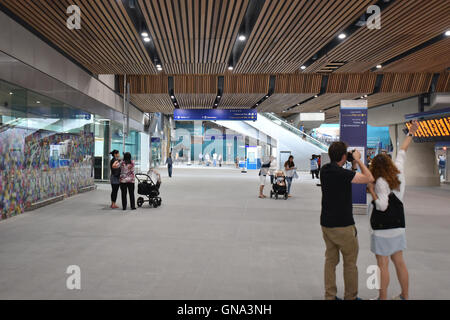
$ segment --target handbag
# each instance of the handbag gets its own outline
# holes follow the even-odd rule
[[[373,205],[373,209],[372,214],[370,220],[371,226],[373,230],[381,230],[399,228],[405,228],[405,221],[404,208],[403,204],[399,198],[392,192],[389,195],[388,206],[385,211],[381,211],[376,209],[375,201],[372,201]]]

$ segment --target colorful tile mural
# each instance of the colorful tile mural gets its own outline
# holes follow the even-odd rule
[[[33,203],[60,195],[65,195],[69,196],[78,193],[80,189],[94,184],[93,175],[94,138],[93,132],[87,132],[82,130],[78,133],[57,133],[44,130],[36,130],[11,126],[2,126],[0,130],[0,206],[1,220],[21,213]]]

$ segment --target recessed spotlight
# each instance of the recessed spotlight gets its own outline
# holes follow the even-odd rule
[[[256,107],[257,106],[260,104],[256,103]]]
[[[363,99],[365,97],[362,96],[359,98]]]
[[[297,106],[301,105],[299,104],[298,102]]]
[[[445,36],[450,36],[450,30],[448,30],[445,32]]]
[[[172,95],[171,98],[172,99],[176,98]]]
[[[221,98],[220,94],[218,97],[217,95],[217,98]]]
[[[382,66],[383,65],[379,64],[375,67],[378,69],[382,68]]]
[[[218,106],[217,102],[215,105],[216,106]]]
[[[163,67],[159,64],[157,64],[156,66],[157,68],[161,68]]]
[[[149,42],[152,40],[148,37],[146,37],[142,40],[144,40],[144,42]]]
[[[305,64],[304,66],[303,64],[300,68],[303,70],[307,69],[306,68]]]
[[[38,104],[42,103],[40,101],[36,101],[37,105]]]
[[[228,69],[229,70],[233,70],[233,66],[229,66]]]
[[[346,34],[342,33],[340,34],[339,34],[338,38],[341,39],[342,39],[346,38]]]
[[[143,37],[148,37],[148,33],[146,32],[142,32],[141,35]]]
[[[364,96],[366,99],[367,95],[367,94],[365,94]]]
[[[13,95],[13,92],[9,92],[10,95]]]
[[[319,95],[314,95],[314,98],[317,98],[318,96]]]
[[[268,98],[270,96],[266,95],[265,98]]]
[[[246,39],[247,38],[243,35],[241,35],[237,38],[241,41],[245,41]]]

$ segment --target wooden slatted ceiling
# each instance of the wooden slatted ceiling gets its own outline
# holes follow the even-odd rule
[[[183,109],[192,109],[199,108],[203,109],[212,108],[217,95],[217,76],[207,75],[173,75],[174,83],[174,93],[180,108]]]
[[[363,74],[333,74],[329,75],[326,93],[317,97],[290,110],[290,112],[316,112],[340,103],[340,100],[347,99],[355,99],[363,95],[373,92],[377,75],[370,73],[365,73]]]
[[[450,92],[450,73],[448,72],[443,72],[445,73],[441,73],[436,86],[436,92],[440,92],[441,93],[446,92]]]
[[[416,72],[439,72],[450,67],[450,37],[449,37],[405,57],[390,64],[383,68],[383,72],[408,72],[412,70]]]
[[[281,113],[286,109],[311,97],[320,92],[322,76],[315,74],[280,74],[276,76],[274,93],[270,97],[257,107],[259,112],[272,112]]]
[[[149,74],[156,73],[156,69],[152,63],[139,36],[134,27],[121,1],[70,0],[1,0],[2,4],[22,19],[38,32],[82,65],[95,74]],[[68,6],[74,4],[81,8],[82,17],[80,30],[69,30],[66,25],[66,21],[69,15],[65,13]]]
[[[224,73],[227,67],[227,62],[233,46],[249,0],[139,0],[139,4],[142,10],[159,55],[162,60],[163,66],[166,73],[175,74],[185,73],[196,74],[204,73],[217,74]]]
[[[174,109],[172,102],[168,94],[130,94],[130,101],[136,106],[144,112],[161,112],[167,114],[172,114]]]
[[[161,74],[156,75],[127,75],[126,80],[130,85],[130,94],[168,94],[168,76]],[[120,75],[118,76],[119,90],[123,95],[123,85],[124,77]]]
[[[281,113],[288,108],[314,96],[314,93],[298,94],[278,94],[276,93],[272,95],[260,105],[257,108],[259,112],[270,112]],[[293,113],[290,109],[287,113]]]
[[[364,0],[336,0],[332,1],[316,0],[271,0],[265,2],[260,14],[242,55],[234,71],[236,73],[289,73],[298,70],[300,66],[336,36],[338,32],[345,28],[364,12],[369,5],[376,1]]]
[[[363,26],[339,45],[333,49],[325,56],[319,59],[305,70],[307,72],[315,72],[331,61],[347,61],[347,64],[337,70],[336,72],[363,72],[427,41],[445,32],[448,27],[448,23],[450,14],[450,1],[436,0],[409,0],[405,1],[396,1],[381,13],[381,29],[369,29]]]
[[[382,93],[377,93],[373,95],[367,97],[368,103],[368,108],[394,102],[401,100],[402,100],[415,96],[417,96],[417,94],[411,93],[388,93],[384,92]]]
[[[362,93],[357,94],[355,93],[326,93],[319,96],[301,105],[290,110],[290,112],[298,113],[299,112],[318,112],[326,108],[334,106],[339,104],[341,100],[351,100],[360,97]]]
[[[218,107],[226,109],[235,108],[251,108],[268,93],[270,75],[231,75],[229,74],[224,76],[224,83],[223,94]]]
[[[433,74],[429,73],[385,73],[383,77],[382,85],[380,89],[380,93],[414,93],[418,94],[428,92],[431,84]]]

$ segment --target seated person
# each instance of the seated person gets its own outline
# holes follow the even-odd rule
[[[285,177],[283,171],[277,171],[275,176],[276,178],[275,180],[277,185],[280,186],[286,186]]]
[[[160,186],[161,182],[161,176],[159,172],[155,169],[154,168],[150,168],[147,173],[147,174],[158,187]]]

